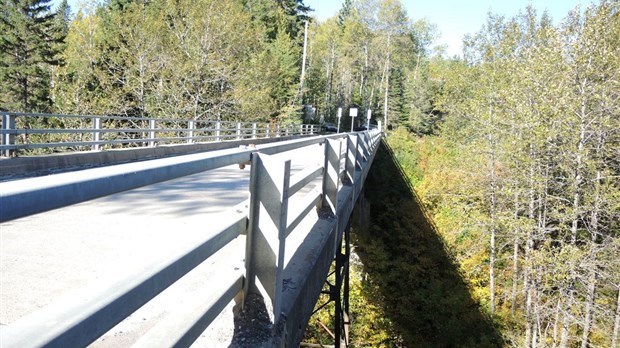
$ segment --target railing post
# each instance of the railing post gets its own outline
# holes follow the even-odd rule
[[[285,128],[285,136],[289,136],[289,130],[290,126],[288,124]]]
[[[370,140],[369,133],[370,132],[366,131],[362,133],[363,135],[362,140],[363,138],[364,145],[363,149],[364,151],[364,161],[367,162],[370,158],[371,144]]]
[[[247,300],[250,293],[261,294],[265,300],[270,299],[273,306],[273,323],[277,322],[281,312],[282,303],[283,277],[288,206],[291,160],[283,161],[275,159],[268,155],[256,153],[252,157],[250,184],[249,226],[246,238],[246,281],[244,285],[244,295]],[[261,222],[260,219],[272,220]]]
[[[356,166],[357,169],[361,169],[363,167],[364,155],[365,151],[364,147],[364,143],[362,133],[358,133],[355,135],[357,139],[357,144],[356,148],[357,148],[355,160]]]
[[[346,175],[345,177],[349,184],[354,184],[355,178],[356,161],[358,149],[358,136],[351,134],[347,134],[347,154],[345,166]]]
[[[378,128],[379,132],[382,132],[382,121],[378,120]]]
[[[216,141],[221,141],[221,123],[218,119],[218,121],[216,121]]]
[[[154,119],[150,119],[149,122],[149,130],[148,135],[149,133],[149,139],[148,143],[149,147],[155,147],[156,145],[155,139],[156,135],[155,129],[156,125],[156,120]]]
[[[2,128],[4,132],[2,136],[2,145],[15,145],[15,134],[10,132],[15,130],[15,116],[7,113],[2,115]],[[15,157],[17,154],[17,149],[6,149],[4,152],[4,156],[9,157]]]
[[[238,140],[242,139],[241,134],[241,122],[237,122],[236,130],[237,140]]]
[[[270,123],[267,123],[266,128],[266,138],[269,138],[270,136]]]
[[[323,196],[321,204],[322,209],[330,208],[333,214],[337,214],[337,197],[340,181],[340,163],[342,154],[341,153],[341,144],[340,140],[334,139],[326,139],[325,144],[325,161],[322,188]]]
[[[189,119],[187,129],[188,127],[188,136],[187,143],[192,144],[190,143],[194,143],[194,138],[193,140],[194,134],[195,124],[194,120],[190,120]]]
[[[94,117],[93,120],[93,140],[95,143],[92,147],[93,151],[97,151],[101,150],[101,145],[97,142],[101,141],[101,135],[100,131],[101,127],[101,118],[99,117]]]
[[[280,137],[281,126],[282,125],[278,124],[276,126],[276,137]]]
[[[257,135],[256,137],[257,131],[257,125],[258,124],[254,123],[252,125],[252,139],[256,139]]]

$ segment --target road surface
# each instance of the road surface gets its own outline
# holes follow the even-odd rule
[[[250,168],[241,169],[234,165],[120,193],[83,203],[15,220],[0,224],[0,325],[5,326],[95,280],[116,278],[119,274],[135,272],[157,259],[204,238],[210,227],[237,205],[247,200]],[[93,347],[111,347],[128,346],[165,316],[168,310],[181,304],[187,296],[208,294],[210,285],[222,275],[243,271],[245,240],[243,235],[234,241],[107,333],[94,343]],[[232,302],[204,333],[194,346],[228,347],[233,330]],[[323,146],[315,145],[276,156],[291,159],[293,172],[310,164],[322,162]]]

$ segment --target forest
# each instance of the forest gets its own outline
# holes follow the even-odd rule
[[[371,224],[355,227],[351,309],[353,346],[384,347],[620,347],[620,57],[620,1],[604,0],[569,11],[564,18],[552,18],[530,5],[511,18],[490,13],[480,30],[464,37],[463,56],[447,57],[443,47],[433,46],[439,30],[430,22],[406,11],[400,0],[346,0],[336,16],[319,22],[302,0],[130,0],[84,1],[74,10],[64,0],[54,9],[47,0],[0,0],[0,111],[116,115],[213,120],[299,122],[311,107],[315,121],[336,122],[337,108],[356,107],[384,125],[387,134],[369,179],[374,189],[366,190]],[[308,341],[329,343],[327,333],[311,321],[308,330]],[[318,319],[330,321],[330,314],[323,313]]]

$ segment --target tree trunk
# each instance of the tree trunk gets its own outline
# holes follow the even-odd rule
[[[513,317],[515,314],[517,298],[519,273],[518,270],[519,238],[518,234],[516,234],[514,239],[513,246],[513,262],[512,269],[513,273],[512,282],[513,280],[511,295],[511,313]],[[517,231],[514,232],[517,233],[519,232]]]
[[[616,305],[615,317],[613,330],[612,335],[611,348],[618,348],[618,338],[620,330],[620,287],[618,287],[618,289],[617,293],[618,293]]]
[[[534,314],[533,316],[535,319],[534,324],[532,328],[532,337],[531,346],[532,348],[536,348],[537,347],[537,343],[540,338],[539,339],[540,331],[540,315],[538,303],[538,292],[534,288],[533,293],[534,295],[532,299],[533,305]]]
[[[558,332],[560,316],[561,308],[561,300],[558,300],[553,327],[553,347],[557,347],[558,343]]]
[[[303,48],[302,63],[300,81],[300,100],[303,105],[304,102],[303,96],[304,90],[305,75],[306,67],[307,49],[308,27],[308,21],[307,19],[305,23],[304,36],[304,43]]]
[[[532,336],[532,294],[531,287],[529,279],[525,286],[527,290],[526,297],[526,319],[525,342],[525,347],[530,347]]]
[[[364,49],[365,61],[364,66],[362,70],[360,86],[359,94],[363,102],[365,93],[364,91],[365,75],[368,70],[368,66],[369,62],[368,61],[369,57],[368,42],[367,40],[364,44]]]
[[[388,124],[388,100],[389,86],[390,64],[390,59],[391,41],[391,37],[392,36],[388,35],[388,40],[387,44],[388,46],[388,50],[386,60],[386,84],[385,88],[384,107],[384,122],[385,126],[384,126],[387,130]]]
[[[333,81],[334,72],[335,60],[335,49],[332,45],[331,60],[331,62],[329,80],[329,87],[327,93],[328,95],[327,104],[330,111],[331,113],[331,108],[328,106],[331,106],[332,99]]]
[[[490,307],[490,314],[493,318],[495,310],[495,269],[496,247],[496,190],[497,186],[495,172],[495,149],[494,140],[492,134],[488,135],[490,146],[489,168],[491,179],[491,197],[490,216],[491,220],[490,237],[490,254],[489,273]],[[489,110],[490,114],[491,121],[492,119],[493,110],[491,106]]]
[[[528,267],[524,269],[524,296],[526,300],[525,316],[526,322],[525,342],[529,346],[531,340],[533,320],[532,317],[532,285],[531,276],[532,270]],[[534,178],[536,169],[535,164],[531,164],[529,176],[529,202],[528,217],[532,222],[535,217],[535,182]],[[534,245],[533,234],[534,233],[533,228],[528,228],[528,232],[525,247],[525,264],[528,266],[531,255],[530,255]],[[536,152],[533,147],[533,145],[530,145],[530,154],[531,158],[535,158]]]
[[[584,325],[582,337],[581,348],[586,348],[589,346],[588,341],[589,336],[592,325],[593,319],[593,308],[595,299],[596,277],[595,265],[592,265],[593,268],[589,272],[587,293],[586,302]]]
[[[333,46],[331,48],[331,54],[329,59],[326,65],[326,81],[325,85],[324,106],[325,111],[331,111],[330,104],[332,84],[333,72],[333,66],[335,58],[335,50]],[[326,116],[329,118],[329,114]]]
[[[573,218],[571,228],[571,243],[575,245],[577,238],[578,223],[580,215],[579,213],[580,205],[580,188],[582,181],[582,175],[581,170],[583,159],[583,154],[586,137],[586,125],[585,121],[586,113],[586,102],[585,98],[582,98],[580,114],[579,140],[577,149],[576,158],[574,181],[573,212]],[[580,89],[582,94],[585,94],[585,80]]]
[[[590,222],[591,243],[590,250],[590,256],[592,260],[592,264],[589,271],[587,292],[585,314],[584,325],[582,337],[581,348],[587,348],[589,336],[593,321],[593,309],[595,302],[595,294],[597,278],[596,269],[598,265],[595,247],[596,249],[598,230],[598,215],[600,207],[600,193],[601,171],[597,169],[597,173],[595,183],[595,189],[594,206],[592,210]]]
[[[302,64],[301,75],[300,79],[303,87],[304,76],[305,77],[306,64],[307,52],[308,24],[308,20],[306,20],[304,30],[304,42],[302,60]]]
[[[561,333],[560,348],[566,348],[568,345],[568,339],[570,324],[569,316],[568,313],[564,313],[564,315]]]

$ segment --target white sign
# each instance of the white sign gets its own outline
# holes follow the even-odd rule
[[[350,111],[350,117],[357,117],[358,111],[358,109],[356,108],[351,108]]]
[[[340,118],[341,118],[342,114],[342,108],[338,108],[337,117]]]
[[[370,120],[371,118],[371,110],[369,109],[367,113],[367,119]]]

